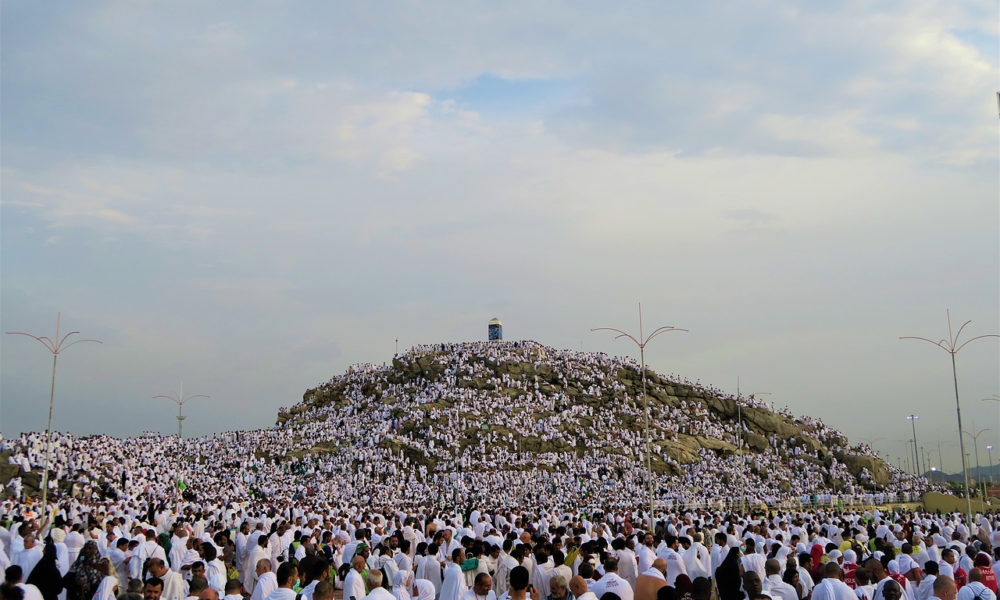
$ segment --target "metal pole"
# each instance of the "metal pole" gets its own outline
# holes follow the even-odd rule
[[[962,457],[962,464],[966,496],[968,526],[971,534],[972,528],[971,491],[969,485],[969,480],[967,462],[962,425],[959,392],[957,380],[957,370],[955,356],[955,352],[951,352],[951,359],[953,370],[953,378],[956,401],[956,410],[960,441],[960,450]]]
[[[53,353],[53,366],[50,393],[50,400],[48,416],[46,447],[45,469],[43,473],[42,482],[42,525],[44,526],[48,511],[47,499],[48,481],[50,467],[51,447],[51,439],[54,403],[54,392],[56,377],[57,363],[58,353]],[[58,339],[58,324],[56,338]]]
[[[949,338],[936,341],[927,338],[912,336],[904,336],[899,339],[916,339],[930,343],[948,352],[951,356],[956,403],[956,412],[960,442],[960,450],[962,457],[963,474],[966,492],[968,526],[971,532],[973,526],[968,471],[968,458],[965,453],[963,429],[962,428],[959,392],[957,380],[957,369],[955,356],[960,350],[973,341],[984,338],[1000,338],[999,334],[989,334],[972,337],[963,343],[959,344],[960,335],[964,329],[971,321],[967,321],[953,334],[952,326],[950,320],[950,310],[946,311],[949,333]]]
[[[915,473],[918,477],[921,473],[919,456],[917,453],[918,449],[915,431],[915,421],[920,417],[912,414],[907,417],[911,422],[913,437],[913,449],[915,464]]]
[[[981,470],[980,463],[978,455],[978,440],[974,439],[975,452],[976,460],[976,466],[977,470],[976,472],[977,490],[982,482]],[[985,493],[981,497],[981,498],[985,498]]]
[[[59,353],[66,350],[76,344],[84,342],[92,342],[101,343],[100,341],[91,339],[79,340],[66,344],[65,343],[71,336],[80,333],[75,331],[60,337],[61,313],[57,313],[57,321],[55,337],[51,339],[21,332],[6,332],[10,335],[21,335],[33,338],[44,346],[53,356],[53,366],[50,390],[50,400],[46,436],[46,454],[44,470],[42,478],[42,527],[44,527],[48,518],[47,494],[51,455],[51,438],[54,407],[54,393],[57,370],[57,360]]]
[[[740,480],[741,484],[741,501],[740,506],[741,513],[745,513],[745,488],[746,476],[745,461],[744,440],[744,436],[742,424],[741,405],[738,398],[737,402],[738,414],[738,427],[740,434],[740,444],[741,466]]]
[[[646,379],[644,357],[644,344],[640,349],[643,397],[645,417],[645,445],[650,514],[650,527],[649,531],[653,532],[655,527],[654,510],[654,491],[653,474],[651,464],[651,453],[650,436],[649,413],[648,398],[646,392]]]
[[[652,332],[649,336],[644,337],[642,320],[641,303],[639,303],[639,335],[638,339],[632,335],[618,329],[605,327],[591,329],[591,331],[609,330],[618,334],[615,339],[625,337],[629,339],[639,347],[642,373],[643,400],[645,409],[645,425],[647,472],[650,508],[649,517],[649,531],[652,532],[654,527],[653,504],[654,495],[651,463],[648,401],[646,393],[646,383],[644,357],[644,346],[658,335],[672,331],[686,331],[688,330],[670,326],[661,327]]]
[[[993,472],[994,471],[993,464],[992,453],[993,445],[988,445],[987,448],[989,455],[990,480],[991,485],[994,481],[994,477]]]

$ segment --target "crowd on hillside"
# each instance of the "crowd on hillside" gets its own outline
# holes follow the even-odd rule
[[[851,528],[868,530],[869,542],[884,537],[878,523],[903,526],[905,532],[970,536],[960,516],[896,515],[856,512],[846,507],[912,500],[928,483],[889,467],[890,482],[878,487],[869,471],[852,472],[836,455],[873,456],[868,446],[846,447],[846,437],[817,420],[776,412],[802,439],[763,432],[748,422],[718,414],[702,397],[711,396],[763,411],[774,409],[754,398],[739,398],[675,377],[664,382],[688,392],[651,401],[655,541],[638,535],[649,517],[645,463],[644,404],[636,395],[638,366],[630,359],[550,349],[531,342],[424,345],[396,357],[393,365],[359,365],[319,387],[275,427],[185,439],[153,433],[126,439],[53,433],[50,449],[49,511],[42,510],[20,476],[9,481],[0,510],[0,564],[17,567],[4,577],[64,582],[67,588],[49,600],[111,600],[111,585],[120,594],[158,579],[170,600],[184,600],[205,580],[225,600],[293,600],[289,597],[265,598],[260,589],[283,587],[290,563],[319,558],[341,570],[341,586],[354,585],[355,600],[377,592],[380,585],[349,576],[353,568],[383,572],[398,600],[463,600],[443,593],[460,546],[471,556],[458,572],[475,588],[477,575],[493,574],[498,591],[512,595],[518,564],[543,593],[557,570],[567,586],[578,578],[598,590],[612,578],[609,559],[621,560],[636,595],[636,575],[655,569],[651,556],[672,557],[672,539],[688,533],[684,562],[711,579],[724,557],[709,564],[692,531],[711,547],[716,530],[725,534],[714,548],[736,547],[745,535],[784,558],[821,548]],[[35,478],[46,462],[46,435],[27,433],[0,443],[8,462]],[[982,545],[996,546],[993,516],[980,519]],[[771,506],[771,518],[735,516],[735,508]],[[763,451],[742,453],[752,435],[767,442]],[[435,536],[450,530],[446,543],[428,546]],[[432,582],[433,594],[419,588],[409,580]],[[550,600],[572,600],[566,589]],[[366,562],[351,561],[364,546]],[[48,524],[39,522],[43,511],[53,515]]]
[[[135,438],[53,436],[50,488],[81,496],[150,494],[164,498],[175,492],[181,480],[189,494],[212,491],[227,498],[332,497],[352,505],[411,506],[426,502],[460,505],[479,501],[487,508],[526,506],[556,510],[575,508],[626,509],[647,495],[643,403],[619,375],[639,368],[630,358],[552,349],[530,342],[494,342],[420,346],[396,357],[392,366],[359,365],[319,387],[283,423],[264,430],[232,432],[185,440],[151,433]],[[753,430],[747,422],[719,415],[697,396],[710,395],[762,410],[772,408],[755,398],[737,398],[690,381],[666,378],[669,384],[690,389],[690,394],[668,402],[650,401],[655,495],[664,506],[805,505],[816,502],[873,503],[903,494],[905,499],[926,490],[927,482],[889,467],[891,482],[875,487],[867,470],[854,474],[834,454],[872,455],[868,446],[845,447],[846,437],[817,420],[793,417],[786,411],[777,414],[823,446],[817,449],[793,437],[767,436],[767,450],[740,454]],[[38,470],[46,459],[44,434],[25,434],[0,444],[25,471]],[[411,376],[413,364],[431,357],[435,368]],[[699,447],[699,438],[713,438],[727,446],[721,450]],[[17,497],[24,493],[17,477],[9,485]],[[518,364],[524,369],[498,368]]]

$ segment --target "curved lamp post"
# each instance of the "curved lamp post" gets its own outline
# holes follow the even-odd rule
[[[651,453],[648,398],[646,394],[646,372],[644,358],[644,348],[650,341],[661,334],[673,331],[682,331],[687,332],[688,330],[670,326],[660,327],[646,337],[643,336],[642,315],[640,302],[639,307],[639,334],[638,338],[621,330],[607,327],[594,328],[590,331],[611,331],[618,334],[614,339],[627,338],[637,345],[640,350],[642,389],[643,387],[643,400],[645,416],[645,447],[649,502],[649,532],[654,531],[654,500],[653,481],[651,463]]]
[[[57,313],[57,320],[55,336],[53,339],[21,332],[7,332],[8,335],[21,335],[34,339],[43,345],[53,356],[53,363],[50,393],[50,398],[46,436],[46,447],[45,468],[42,479],[42,526],[45,526],[48,511],[47,500],[48,479],[51,456],[51,440],[54,400],[54,395],[57,367],[57,360],[60,353],[77,344],[86,342],[103,343],[97,340],[89,339],[76,340],[67,344],[67,340],[73,335],[81,333],[74,331],[60,337],[61,313]]]
[[[898,339],[913,339],[927,342],[947,352],[951,357],[956,404],[956,410],[958,425],[959,437],[967,504],[967,524],[970,530],[973,526],[968,471],[968,458],[965,451],[965,445],[962,424],[958,385],[957,380],[956,355],[960,350],[973,341],[986,338],[1000,338],[998,334],[989,334],[972,337],[959,345],[959,339],[962,331],[971,321],[966,321],[954,335],[950,318],[950,310],[946,311],[949,334],[949,338],[936,341],[927,338],[912,336],[902,336]]]
[[[182,413],[183,406],[189,401],[196,398],[210,398],[210,396],[204,395],[190,395],[183,392],[183,384],[182,382],[180,391],[176,396],[162,395],[155,396],[152,398],[163,398],[168,399],[174,402],[178,405],[178,416],[176,417],[178,421],[178,438],[182,440],[182,421],[186,418]]]

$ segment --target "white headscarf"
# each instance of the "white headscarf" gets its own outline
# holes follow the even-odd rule
[[[418,579],[413,582],[413,586],[417,594],[416,600],[435,600],[436,591],[433,584],[429,581],[424,579]]]
[[[409,588],[413,580],[412,572],[408,570],[400,570],[395,573],[393,580],[393,593],[396,599],[397,600],[411,600],[411,596]]]
[[[94,597],[94,600],[116,600],[114,589],[119,585],[118,578],[107,576],[102,579],[98,589]]]

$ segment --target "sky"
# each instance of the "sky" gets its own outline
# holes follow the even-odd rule
[[[186,392],[211,396],[185,405],[185,436],[271,426],[278,410],[353,364],[390,362],[396,346],[485,339],[490,318],[503,319],[506,338],[638,357],[638,349],[593,327],[637,328],[640,301],[647,330],[664,324],[690,330],[658,337],[645,352],[650,368],[734,392],[752,393],[832,425],[897,463],[913,433],[905,415],[918,413],[917,440],[946,471],[957,471],[960,459],[950,355],[939,348],[899,336],[944,337],[970,319],[961,339],[1000,332],[1000,153],[998,145],[998,8],[995,1],[695,2],[199,2],[7,2],[0,5],[0,235],[0,329],[52,336],[60,312],[63,329],[103,343],[79,344],[60,355],[53,426],[57,431],[121,436],[176,431],[176,405],[152,396]],[[45,429],[52,357],[29,337],[0,337],[0,429],[5,436]],[[1000,428],[1000,394],[1000,342],[990,337],[972,342],[956,356],[964,429],[977,433],[982,464]]]

